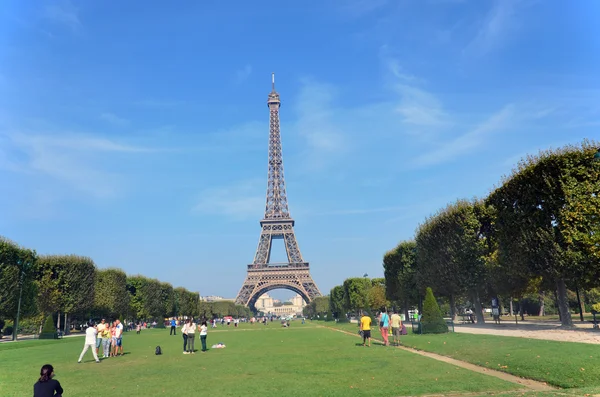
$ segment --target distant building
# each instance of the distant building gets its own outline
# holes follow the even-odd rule
[[[233,301],[236,299],[232,298],[224,298],[220,296],[203,296],[205,297],[200,296],[200,301],[208,302],[225,301]]]
[[[306,304],[301,296],[297,294],[282,305],[278,304],[281,302],[271,297],[267,292],[257,299],[255,306],[258,311],[267,314],[275,314],[279,316],[283,316],[301,314],[303,309],[306,305]]]

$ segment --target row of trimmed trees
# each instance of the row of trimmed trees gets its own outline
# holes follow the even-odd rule
[[[458,301],[469,301],[474,307],[478,322],[484,322],[481,303],[494,297],[507,298],[519,298],[534,291],[543,298],[544,294],[555,295],[562,324],[566,326],[573,325],[568,302],[569,289],[575,291],[600,287],[600,163],[593,161],[596,147],[586,140],[581,145],[546,151],[522,160],[511,174],[483,200],[458,200],[426,219],[418,228],[413,241],[403,241],[395,248],[385,254],[383,262],[387,298],[406,309],[417,305],[427,286],[431,287],[437,296],[447,299],[451,314],[455,315]]]
[[[116,318],[134,320],[147,320],[154,319],[161,323],[164,317],[187,315],[199,315],[199,294],[180,287],[174,289],[171,284],[139,275],[129,276],[121,269],[97,269],[91,258],[73,255],[58,255],[38,256],[35,251],[21,247],[8,239],[0,238],[0,319],[15,320],[20,309],[20,316],[40,326],[49,315],[56,319],[56,327],[68,331],[70,321],[76,319],[83,321],[87,318],[94,317]]]
[[[331,289],[329,296],[329,310],[335,318],[344,319],[347,312],[351,312],[358,313],[363,310],[369,311],[372,314],[390,305],[389,301],[386,297],[385,279],[381,278],[375,278],[371,279],[364,277],[362,278],[349,278],[345,280],[342,285],[338,285]]]

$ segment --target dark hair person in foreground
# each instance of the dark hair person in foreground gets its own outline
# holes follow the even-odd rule
[[[41,368],[39,381],[34,384],[34,397],[62,397],[63,390],[60,384],[57,380],[53,379],[54,375],[53,365],[47,364]]]

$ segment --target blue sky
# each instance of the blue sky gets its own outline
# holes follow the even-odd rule
[[[451,200],[486,195],[522,156],[543,149],[600,137],[600,27],[594,20],[600,12],[600,3],[591,0],[574,2],[519,0],[479,1],[441,0],[406,1],[394,0],[176,2],[97,2],[53,1],[27,2],[12,0],[2,6],[0,25],[0,234],[45,254],[73,253],[92,257],[99,267],[120,267],[132,274],[139,273],[207,294],[235,297],[245,277],[246,266],[254,257],[265,200],[268,134],[267,96],[273,71],[282,100],[281,123],[287,190],[299,246],[322,293],[350,276],[382,276],[381,256],[403,239],[410,239],[419,223]],[[274,260],[283,260],[283,246],[275,246]]]

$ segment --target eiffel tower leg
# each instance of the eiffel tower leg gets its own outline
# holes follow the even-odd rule
[[[270,258],[271,246],[272,239],[271,234],[263,230],[260,235],[259,242],[253,263],[257,265],[261,264],[265,264],[269,263]]]
[[[297,243],[293,229],[292,230],[290,225],[291,232],[285,232],[283,236],[284,236],[285,246],[288,258],[289,263],[300,263],[304,262]]]

